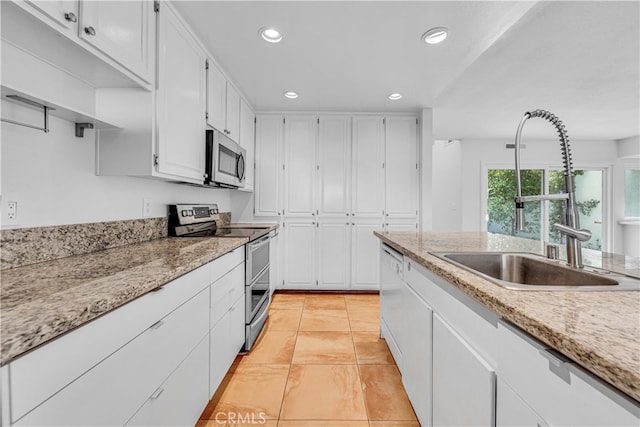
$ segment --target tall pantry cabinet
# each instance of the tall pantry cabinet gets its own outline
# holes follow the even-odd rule
[[[417,226],[418,175],[417,160],[417,121],[415,116],[283,115],[263,114],[256,118],[256,163],[255,216],[277,217],[282,222],[284,270],[281,286],[292,289],[378,289],[378,243],[372,232],[386,228],[415,230]]]

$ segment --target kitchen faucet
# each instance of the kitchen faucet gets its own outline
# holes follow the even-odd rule
[[[570,267],[583,268],[581,242],[591,239],[591,231],[584,229],[580,229],[579,218],[575,196],[571,152],[568,138],[565,127],[558,117],[548,111],[539,109],[526,112],[518,125],[515,143],[515,167],[516,183],[515,210],[515,226],[517,231],[524,231],[525,220],[524,209],[524,202],[551,200],[566,200],[565,219],[565,224],[554,223],[552,228],[566,235],[566,243],[567,261]],[[560,194],[544,195],[522,196],[520,169],[520,139],[523,126],[527,119],[539,117],[549,121],[554,125],[558,133],[560,141],[563,161],[565,192]]]

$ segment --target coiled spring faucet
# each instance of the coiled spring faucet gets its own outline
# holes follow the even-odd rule
[[[565,224],[554,223],[552,228],[566,235],[567,261],[571,267],[583,268],[581,242],[591,239],[591,231],[579,227],[579,218],[575,196],[573,176],[573,170],[569,140],[565,127],[558,117],[548,111],[538,109],[526,112],[518,125],[515,143],[515,164],[516,186],[515,207],[515,226],[518,231],[524,231],[525,220],[524,209],[524,203],[529,202],[549,200],[566,200],[565,219]],[[561,145],[565,188],[565,193],[546,195],[522,196],[520,169],[520,143],[521,133],[525,122],[529,119],[539,117],[553,123],[558,133]]]

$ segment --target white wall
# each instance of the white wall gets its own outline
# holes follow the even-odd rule
[[[95,176],[95,133],[91,130],[85,130],[85,138],[76,138],[74,123],[52,117],[50,121],[51,133],[46,133],[1,122],[1,189],[2,207],[8,201],[18,201],[19,226],[1,224],[2,228],[31,227],[142,218],[143,198],[151,198],[151,217],[161,217],[167,215],[167,204],[178,203],[217,203],[222,211],[230,211],[230,190],[201,188],[142,178]],[[17,118],[38,124],[42,121],[41,113],[16,106],[12,103],[2,102],[2,116]]]
[[[485,195],[486,177],[481,176],[483,164],[493,166],[501,164],[513,168],[514,160],[514,149],[506,149],[504,144],[512,144],[514,140],[475,140],[467,139],[462,141],[461,158],[462,183],[461,196],[461,215],[462,219],[461,230],[465,231],[480,230],[486,229],[485,218],[485,203],[483,199]],[[575,168],[584,167],[611,167],[616,163],[618,155],[618,147],[615,141],[578,141],[571,141],[573,163]],[[548,166],[561,167],[562,163],[560,146],[557,140],[525,140],[521,141],[527,146],[521,151],[522,167],[535,167]],[[613,183],[613,200],[618,200],[622,195],[621,188]],[[613,240],[613,251],[621,251],[621,247],[616,240],[622,238],[614,231]]]
[[[458,140],[436,140],[433,146],[432,157],[433,186],[432,191],[432,214],[434,231],[460,231],[462,223],[461,207],[462,173],[461,161],[462,151],[462,143]]]

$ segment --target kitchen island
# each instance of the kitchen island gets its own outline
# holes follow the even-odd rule
[[[636,401],[640,401],[640,291],[526,291],[505,289],[477,275],[434,256],[431,252],[471,251],[476,252],[523,252],[543,254],[541,242],[481,232],[440,233],[436,232],[375,232],[376,236],[385,244],[402,254],[405,260],[405,279],[407,279],[407,261],[412,262],[432,274],[434,284],[440,279],[492,312],[497,319],[504,320],[522,330]],[[640,277],[640,260],[626,256],[584,250],[584,264],[636,277]]]

